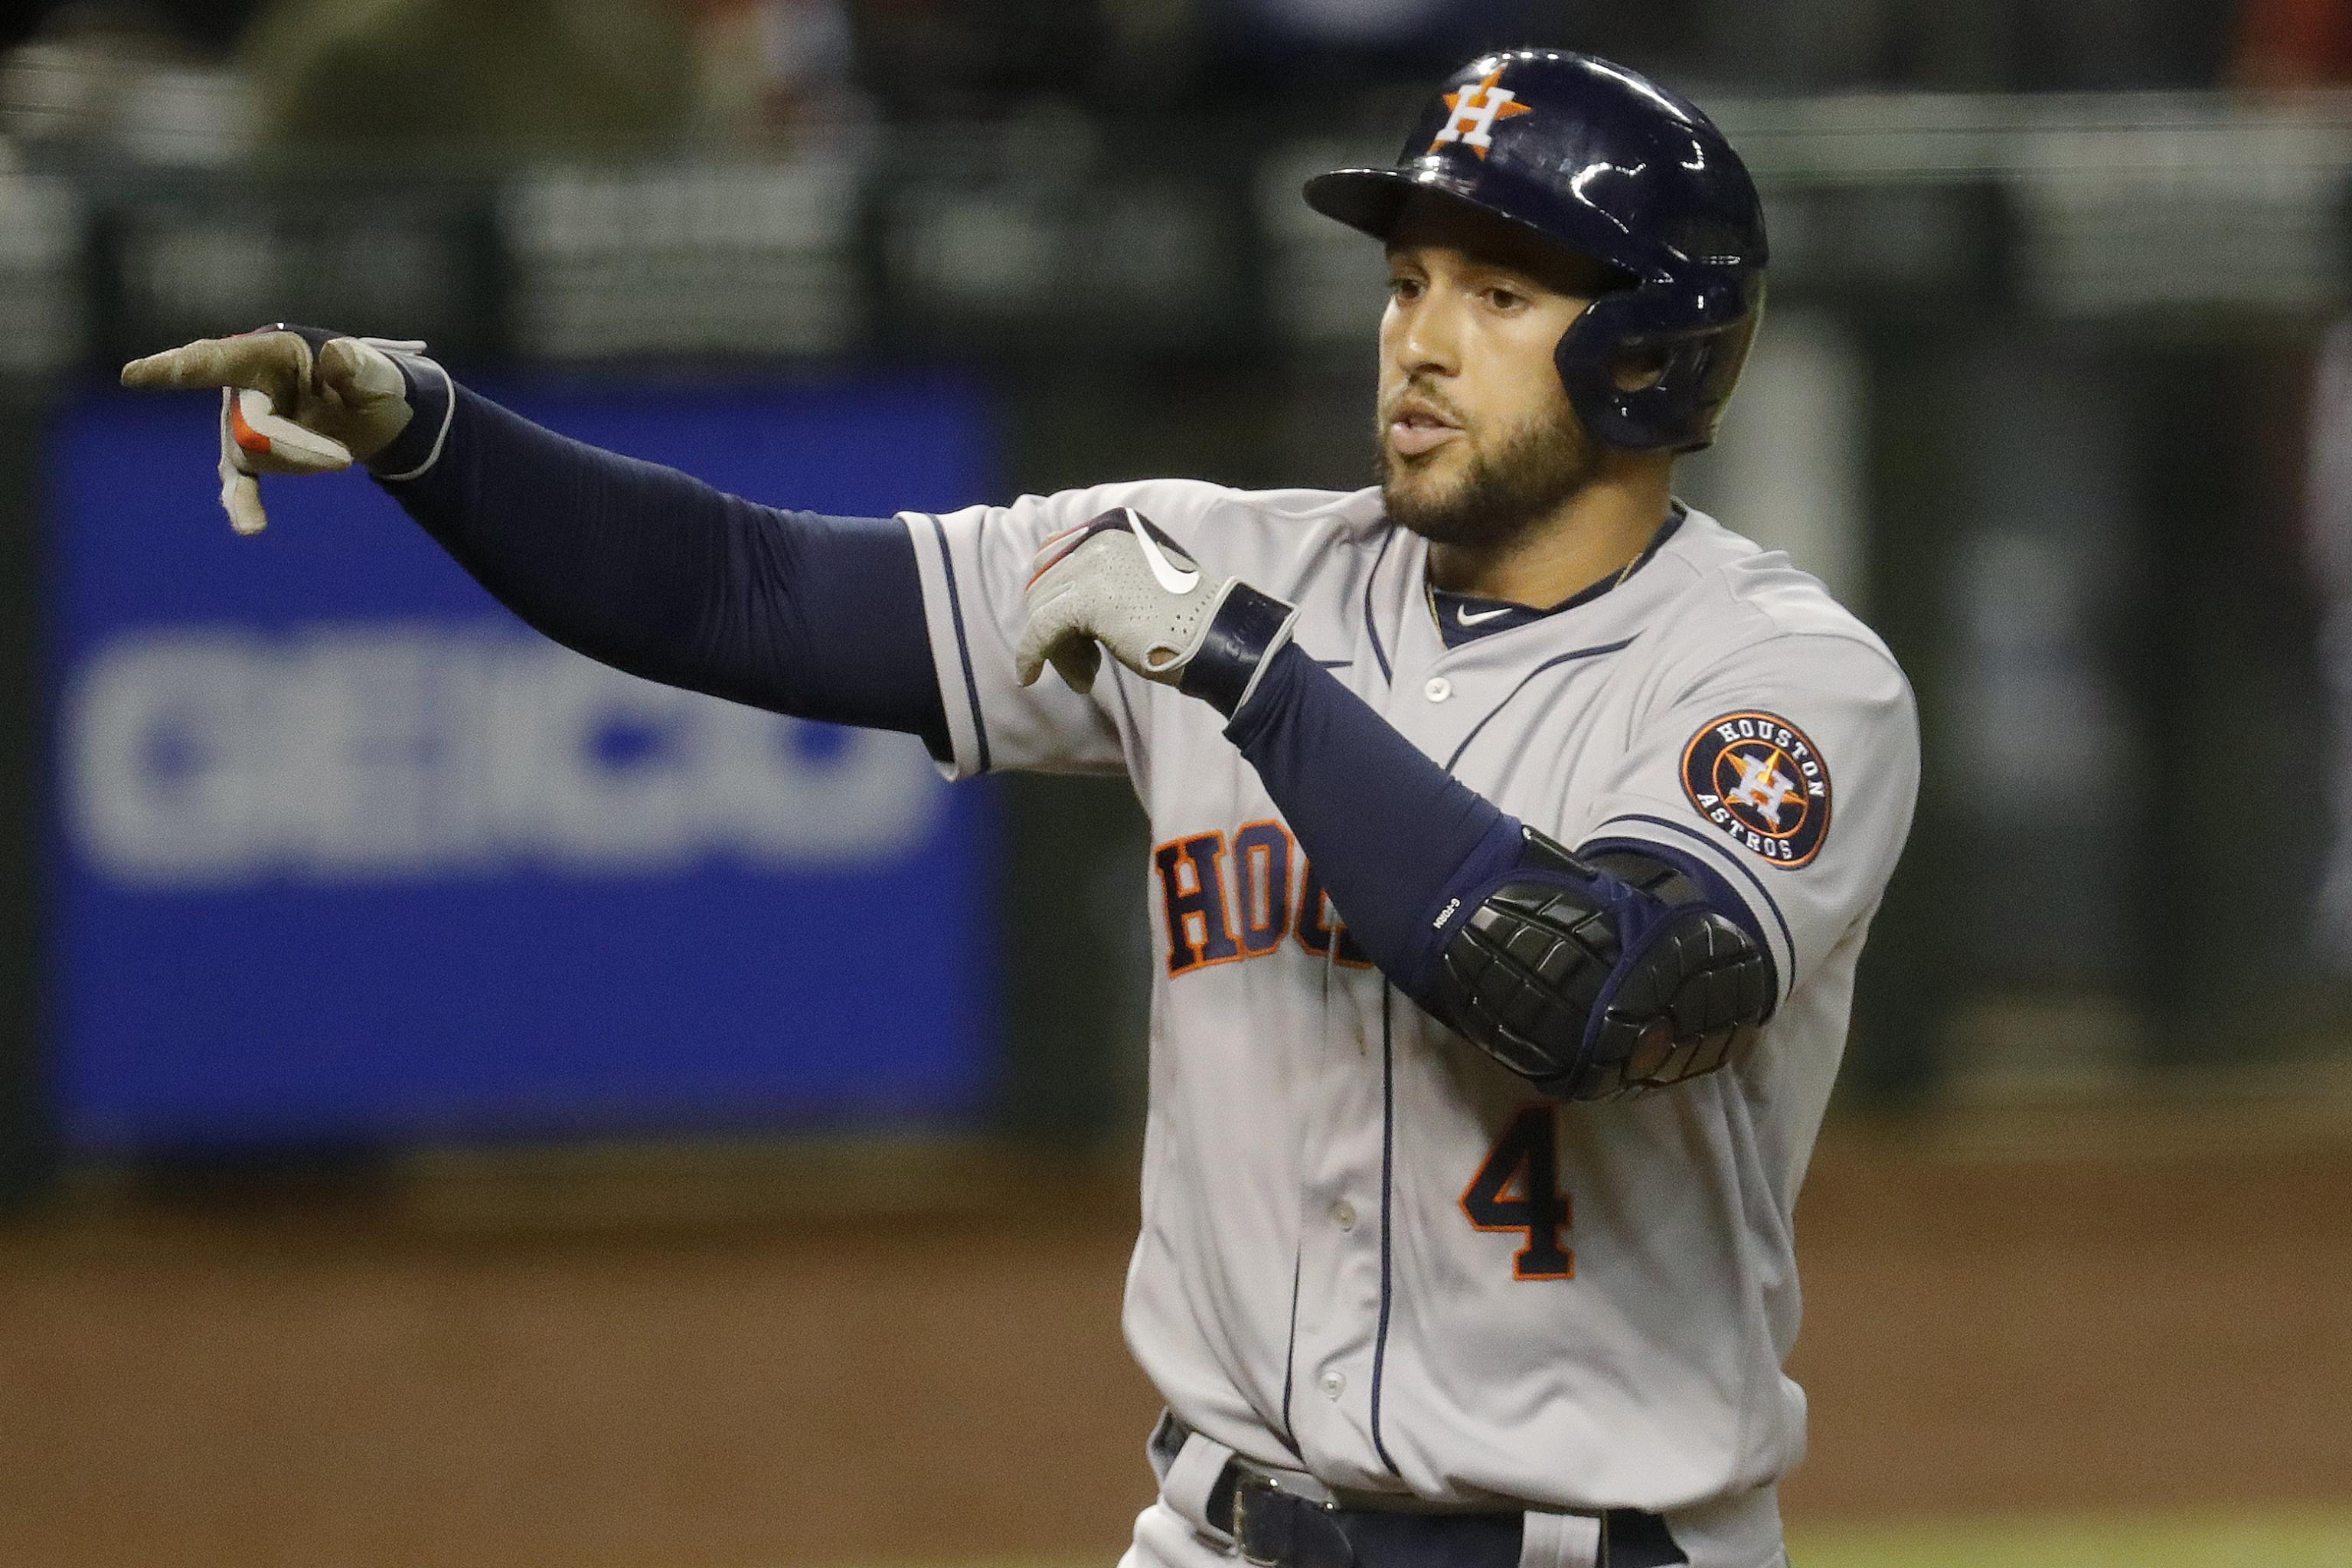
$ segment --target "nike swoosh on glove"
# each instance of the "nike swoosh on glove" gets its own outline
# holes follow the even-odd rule
[[[132,362],[121,373],[122,385],[144,389],[218,388],[221,399],[219,469],[222,504],[236,533],[259,533],[268,522],[257,483],[258,475],[333,472],[369,460],[402,433],[414,416],[402,363],[447,382],[446,371],[422,354],[424,342],[359,337],[280,323],[228,338],[201,340]],[[439,457],[437,440],[419,473]],[[444,410],[444,436],[454,396]]]
[[[1088,692],[1099,672],[1102,648],[1142,678],[1201,697],[1230,717],[1246,699],[1265,659],[1290,638],[1296,609],[1231,575],[1214,582],[1183,549],[1134,510],[1122,507],[1046,539],[1035,558],[1026,596],[1029,618],[1015,650],[1016,675],[1024,687],[1034,683],[1049,661],[1074,691]]]

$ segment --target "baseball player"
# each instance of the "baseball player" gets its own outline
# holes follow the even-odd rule
[[[1396,166],[1322,174],[1306,199],[1386,246],[1391,298],[1380,325],[1379,485],[1349,494],[1148,479],[940,514],[858,521],[772,510],[555,436],[461,388],[416,346],[286,327],[192,344],[128,366],[129,384],[222,388],[224,502],[241,531],[263,522],[254,475],[362,464],[456,559],[535,627],[621,668],[787,713],[915,732],[955,775],[1019,768],[1126,773],[1150,814],[1156,953],[1142,1214],[1124,1328],[1169,1409],[1149,1444],[1160,1490],[1137,1521],[1131,1568],[1208,1568],[1233,1556],[1285,1568],[1764,1568],[1785,1562],[1774,1483],[1803,1448],[1804,1397],[1781,1369],[1799,1324],[1790,1214],[1842,1051],[1857,952],[1909,825],[1918,766],[1914,704],[1883,644],[1797,566],[1673,499],[1673,458],[1709,442],[1761,312],[1766,250],[1759,198],[1738,157],[1696,107],[1628,69],[1573,53],[1490,54],[1456,73],[1412,130]]]

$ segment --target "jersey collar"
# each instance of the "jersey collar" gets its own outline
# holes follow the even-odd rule
[[[1424,581],[1425,597],[1444,646],[1450,650],[1490,635],[1534,623],[1592,603],[1619,587],[1642,570],[1675,535],[1687,518],[1687,509],[1677,500],[1638,557],[1628,565],[1547,608],[1453,593]]]

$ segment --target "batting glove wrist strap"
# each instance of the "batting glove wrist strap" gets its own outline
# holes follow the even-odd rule
[[[413,417],[383,448],[367,460],[368,470],[380,480],[398,482],[418,479],[436,466],[446,443],[456,410],[457,399],[453,377],[438,362],[408,350],[408,346],[366,342],[385,351],[385,355],[401,373],[406,400]]]
[[[1230,583],[1223,601],[1211,618],[1203,639],[1183,666],[1179,690],[1202,700],[1228,719],[1235,714],[1256,686],[1268,660],[1290,637],[1298,613],[1295,607],[1236,579]]]

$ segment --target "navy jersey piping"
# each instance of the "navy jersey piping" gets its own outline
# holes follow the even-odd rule
[[[1381,1300],[1370,1404],[1370,1434],[1375,1449],[1390,1472],[1402,1478],[1400,1469],[1386,1447],[1381,1432],[1381,1414],[1386,1349],[1391,1308],[1392,1209],[1394,1124],[1394,1057],[1391,1021],[1391,986],[1382,985],[1381,1027],[1383,1052],[1383,1121],[1381,1249]]]
[[[963,678],[976,737],[978,770],[982,774],[991,771],[992,759],[973,666],[961,608],[959,590],[950,545],[942,522],[935,514],[930,520],[938,535],[950,613],[955,626]]]
[[[1450,773],[1486,726],[1538,676],[1559,665],[1622,651],[1634,640],[1633,636],[1616,642],[1563,653],[1544,661],[1530,670],[1485,715],[1474,725],[1445,763],[1445,771]]]
[[[1743,863],[1736,855],[1723,855],[1724,858],[1750,884],[1772,915],[1788,952],[1790,990],[1794,987],[1796,954],[1790,929],[1777,902],[1752,868]],[[1691,826],[1663,818],[1637,813],[1624,813],[1612,817],[1596,826],[1594,835],[1617,823],[1639,822],[1667,829],[1689,837],[1716,850],[1721,847],[1713,837]]]
[[[1294,1276],[1281,1405],[1281,1422],[1285,1441],[1294,1456],[1303,1456],[1296,1437],[1291,1413],[1296,1356],[1296,1339],[1303,1263],[1303,1235],[1294,1255]]]
[[[1391,668],[1378,634],[1372,603],[1374,585],[1388,548],[1395,536],[1395,530],[1392,524],[1384,533],[1364,588],[1362,611],[1365,628],[1384,681],[1392,684],[1393,679]]]

